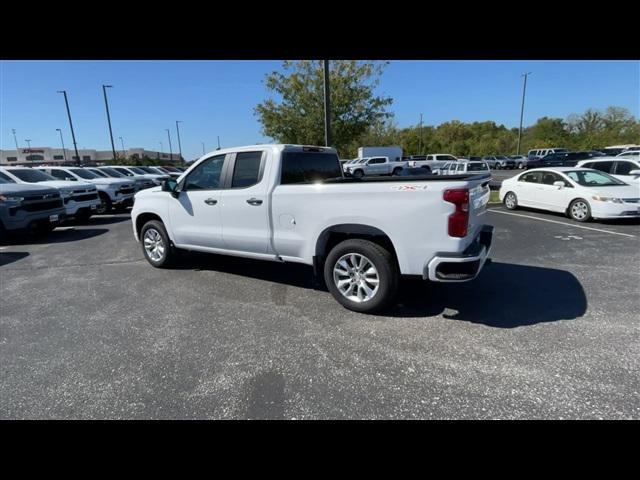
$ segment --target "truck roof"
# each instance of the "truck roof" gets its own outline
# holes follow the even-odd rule
[[[282,152],[283,151],[305,151],[305,149],[318,149],[322,152],[333,153],[337,154],[337,150],[332,147],[307,145],[291,144],[255,144],[253,145],[232,147],[218,150],[213,150],[200,157],[207,156],[214,154],[224,154],[241,151],[252,151],[258,149],[270,148],[276,151]]]

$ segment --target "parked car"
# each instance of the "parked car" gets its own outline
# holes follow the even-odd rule
[[[136,192],[140,190],[157,186],[153,180],[142,176],[143,175],[137,175],[125,169],[122,171],[117,170],[120,167],[110,167],[100,166],[102,167],[88,168],[88,169],[97,175],[99,174],[93,170],[99,170],[110,178],[126,180],[134,182]]]
[[[524,155],[512,155],[508,157],[516,162],[516,168],[521,169],[526,168],[528,160],[528,157]]]
[[[28,167],[0,167],[0,175],[4,178],[20,184],[37,184],[43,187],[51,187],[58,190],[63,201],[66,217],[72,217],[82,222],[86,222],[93,214],[97,213],[101,204],[96,186],[88,182],[72,181],[66,181],[57,179],[46,173],[34,168]]]
[[[592,168],[609,174],[625,182],[636,185],[640,184],[640,159],[634,159],[627,157],[603,157],[596,159],[579,161],[577,166],[583,168]]]
[[[528,159],[537,158],[541,158],[553,153],[565,153],[569,151],[564,148],[541,148],[539,149],[535,149],[529,150],[528,155]]]
[[[475,174],[481,174],[490,175],[490,168],[486,161],[468,161],[466,162],[448,162],[444,167],[439,170],[438,174],[443,175]]]
[[[563,166],[566,153],[564,152],[558,152],[556,153],[551,153],[543,157],[539,158],[529,158],[527,162],[527,169],[531,169],[545,167],[554,167]]]
[[[4,238],[4,232],[16,232],[29,231],[37,233],[45,233],[54,229],[65,218],[65,210],[59,190],[48,186],[18,183],[11,180],[6,175],[0,174],[0,232]]]
[[[39,167],[38,169],[60,180],[88,183],[93,184],[97,189],[100,203],[96,208],[95,213],[101,214],[108,213],[113,209],[120,210],[132,205],[135,192],[135,185],[129,180],[124,180],[100,177],[85,168],[75,167]]]
[[[387,157],[366,157],[356,164],[347,166],[345,174],[357,178],[361,178],[365,176],[378,175],[398,175],[407,164],[406,162],[398,161],[392,161]]]
[[[491,168],[496,169],[515,169],[517,165],[515,161],[507,156],[497,155],[495,156],[486,156],[481,159],[486,162]]]
[[[494,228],[482,223],[489,196],[488,176],[472,175],[456,177],[452,182],[444,176],[427,178],[373,177],[358,181],[343,177],[336,149],[295,145],[257,145],[219,150],[202,157],[190,167],[180,181],[167,180],[161,188],[138,192],[132,212],[133,233],[149,263],[155,267],[169,267],[176,259],[176,249],[225,254],[272,261],[308,264],[324,274],[325,281],[334,298],[345,307],[359,312],[370,312],[389,304],[397,289],[400,275],[417,275],[433,281],[464,281],[476,278],[489,254]]]
[[[499,197],[507,209],[513,210],[520,206],[535,208],[562,213],[579,222],[585,222],[592,218],[600,219],[640,217],[640,192],[636,186],[632,186],[608,174],[591,169],[572,167],[555,167],[529,170],[514,177],[504,180],[500,189]]]
[[[395,162],[402,161],[403,155],[403,150],[401,146],[367,146],[363,147],[359,147],[357,153],[358,158],[377,157],[388,157],[391,162]]]
[[[640,150],[628,150],[617,155],[617,157],[625,157],[639,159],[640,157]]]
[[[141,170],[145,173],[153,175],[159,175],[162,177],[161,180],[171,177],[172,178],[178,178],[183,172],[176,169],[171,171],[167,170],[163,170],[159,167],[143,166],[138,166],[136,169]]]
[[[153,173],[149,173],[140,167],[136,166],[121,166],[121,168],[125,169],[137,175],[148,178],[154,181],[155,185],[160,185],[163,181],[172,176],[168,173],[161,174]]]
[[[348,166],[352,166],[363,161],[363,159],[361,158],[355,158],[350,160],[349,160],[343,164],[342,163],[342,168],[344,173],[347,174],[347,168]]]

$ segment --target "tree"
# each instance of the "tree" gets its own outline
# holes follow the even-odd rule
[[[324,145],[324,90],[322,61],[287,61],[282,64],[286,73],[274,72],[267,74],[265,84],[269,92],[275,95],[256,106],[255,113],[262,125],[264,134],[282,143]],[[333,145],[342,153],[346,151],[352,143],[368,132],[372,126],[382,124],[393,115],[385,110],[392,103],[392,99],[374,93],[386,63],[351,61],[331,61],[330,66],[330,92],[332,137]]]

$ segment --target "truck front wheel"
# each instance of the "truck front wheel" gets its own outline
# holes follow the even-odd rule
[[[353,172],[353,177],[359,179],[363,177],[364,176],[364,172],[361,170],[355,170],[357,171]]]
[[[141,230],[140,237],[143,253],[147,261],[153,266],[157,268],[169,268],[173,263],[175,255],[171,246],[169,238],[165,228],[161,221],[152,220],[144,224]]]
[[[324,276],[327,287],[337,301],[348,309],[358,312],[369,313],[380,309],[389,304],[396,294],[400,275],[395,259],[391,253],[379,245],[370,241],[361,239],[353,239],[344,241],[338,244],[329,252],[324,267]]]

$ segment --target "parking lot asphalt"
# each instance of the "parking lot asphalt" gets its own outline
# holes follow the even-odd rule
[[[430,284],[413,280],[403,281],[396,306],[376,316],[345,311],[312,276],[311,268],[203,254],[187,254],[174,270],[153,269],[143,258],[139,245],[134,241],[128,214],[98,217],[83,226],[57,228],[46,240],[23,240],[0,246],[0,418],[211,418],[336,419],[349,418],[614,418],[640,418],[640,225],[637,221],[577,224],[559,215],[491,206],[485,220],[496,227],[491,263],[475,281],[462,284]]]

